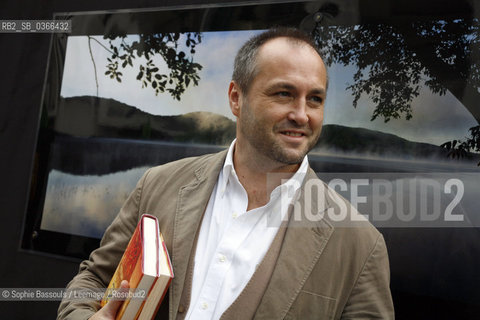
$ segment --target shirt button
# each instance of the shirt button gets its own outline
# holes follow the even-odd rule
[[[219,261],[223,263],[224,262],[226,261],[226,257],[224,255],[220,255],[219,260]]]
[[[208,304],[205,302],[203,302],[201,306],[202,309],[204,310],[208,309]]]
[[[232,215],[232,216],[235,220],[238,216],[238,215],[235,211]]]
[[[179,314],[180,313],[184,313],[185,311],[185,307],[182,305],[180,305],[178,309]]]

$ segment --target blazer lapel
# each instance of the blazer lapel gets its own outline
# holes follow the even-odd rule
[[[224,151],[211,157],[197,168],[194,173],[195,177],[191,182],[181,187],[178,195],[174,226],[171,257],[174,271],[174,277],[170,291],[170,304],[169,319],[175,318],[184,286],[185,278],[190,255],[192,251],[196,234],[199,230],[202,218],[212,192],[225,159],[226,151]]]
[[[295,221],[299,218],[291,214],[284,240],[277,262],[268,286],[255,315],[255,319],[283,319],[293,303],[316,263],[320,257],[333,231],[333,226],[323,218],[318,221],[306,222],[304,208],[302,205],[301,210],[301,217],[302,221]],[[309,169],[300,193],[299,199],[303,199],[305,192],[304,193],[305,182],[311,179],[318,179],[313,170]],[[313,215],[319,215],[318,205],[314,196],[311,209]],[[324,208],[319,211],[327,210]]]

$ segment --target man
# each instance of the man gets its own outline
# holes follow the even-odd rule
[[[353,221],[354,210],[350,209],[342,221],[327,213],[338,212],[338,208],[350,208],[347,202],[327,188],[308,167],[307,153],[316,143],[321,131],[328,79],[326,68],[313,42],[297,29],[271,29],[251,39],[241,48],[235,60],[234,70],[228,93],[231,111],[237,118],[237,137],[228,150],[218,154],[180,160],[147,171],[105,234],[100,247],[92,253],[89,260],[81,263],[79,274],[69,283],[69,288],[106,287],[142,213],[157,215],[171,256],[175,275],[166,300],[162,304],[156,318],[185,319],[359,319],[393,319],[393,308],[389,287],[388,259],[383,236],[365,220],[354,226],[340,223],[346,220]],[[118,302],[110,302],[98,312],[98,302],[63,302],[59,309],[59,319],[111,319],[116,313]],[[306,185],[317,184],[321,197],[309,198],[312,192]],[[299,214],[313,219],[298,220]]]

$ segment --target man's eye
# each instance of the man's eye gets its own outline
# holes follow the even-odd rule
[[[290,93],[286,91],[281,91],[279,92],[278,92],[275,94],[281,97],[290,97]]]
[[[310,98],[313,102],[317,103],[321,103],[323,102],[323,98],[318,96],[313,96]]]

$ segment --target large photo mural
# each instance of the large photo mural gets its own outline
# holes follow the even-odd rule
[[[42,229],[96,238],[100,238],[139,179],[148,167],[190,155],[215,151],[228,146],[235,136],[235,119],[228,106],[227,93],[235,53],[243,42],[259,30],[141,35],[126,35],[122,37],[90,36],[72,36],[68,38],[59,102],[55,110],[48,114],[55,132],[41,225]],[[464,139],[470,128],[478,125],[477,120],[454,94],[434,81],[414,53],[402,53],[406,64],[397,71],[390,68],[391,58],[372,59],[370,66],[365,60],[362,66],[353,48],[346,52],[337,50],[323,38],[329,35],[331,43],[351,42],[355,39],[342,39],[346,33],[351,37],[362,35],[361,25],[348,28],[332,27],[317,36],[318,41],[325,41],[325,58],[329,63],[329,85],[323,132],[320,141],[310,154],[311,165],[319,172],[415,172],[476,171],[477,154],[471,152],[460,158],[451,156],[443,144]],[[416,62],[418,71],[406,66],[411,61]],[[376,77],[382,77],[376,84],[371,81]]]

